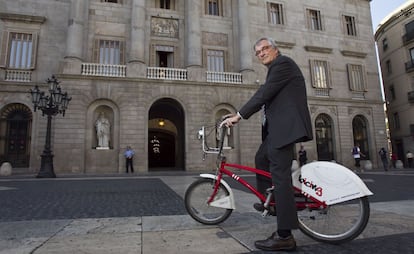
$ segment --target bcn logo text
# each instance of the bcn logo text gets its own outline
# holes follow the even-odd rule
[[[305,179],[307,178],[302,178],[302,174],[301,176],[300,174],[298,179],[300,183],[309,188],[315,191],[315,194],[319,196],[322,196],[323,192],[323,188],[315,184],[310,180]]]

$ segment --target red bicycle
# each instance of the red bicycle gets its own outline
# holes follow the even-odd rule
[[[338,244],[352,240],[362,233],[368,223],[370,212],[368,196],[373,194],[358,176],[349,169],[336,163],[319,161],[307,164],[296,170],[292,170],[292,176],[299,222],[299,229],[305,234],[317,241]],[[218,147],[209,147],[207,143],[207,136],[216,131],[214,126],[208,134],[203,126],[198,133],[198,137],[202,142],[202,149],[204,153],[204,159],[206,154],[217,154],[216,174],[200,174],[201,178],[190,184],[185,193],[185,207],[190,216],[200,223],[211,225],[218,224],[226,220],[235,208],[235,204],[233,192],[230,186],[224,179],[225,175],[238,182],[252,192],[264,205],[265,209],[261,216],[274,215],[277,210],[277,205],[272,196],[272,189],[268,189],[266,196],[261,193],[241,176],[230,169],[236,169],[262,175],[271,178],[270,172],[238,164],[228,163],[224,155],[223,144],[227,127],[220,124],[219,131],[220,135]]]

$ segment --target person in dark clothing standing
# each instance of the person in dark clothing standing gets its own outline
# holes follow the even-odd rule
[[[127,146],[127,148],[125,152],[124,151],[124,155],[126,159],[126,173],[129,173],[129,167],[132,174],[134,171],[133,166],[133,162],[134,152],[130,146]]]
[[[274,189],[274,197],[277,203],[276,215],[277,221],[277,230],[268,239],[255,241],[255,246],[259,249],[271,251],[288,251],[296,249],[296,242],[290,230],[298,228],[298,221],[291,176],[291,166],[294,159],[294,144],[307,141],[313,139],[312,126],[308,107],[305,80],[301,71],[296,63],[290,58],[281,54],[273,39],[264,37],[255,42],[254,49],[258,60],[268,67],[268,73],[264,84],[260,86],[256,92],[244,106],[236,113],[222,122],[227,126],[232,126],[242,119],[247,119],[264,107],[265,111],[264,135],[262,143],[256,154],[255,160],[256,168],[271,172]],[[258,189],[262,189],[270,184],[258,178]]]
[[[298,153],[299,157],[299,163],[300,167],[301,167],[307,163],[307,155],[306,151],[303,146],[302,144],[301,147],[301,148]]]
[[[382,147],[379,152],[380,157],[382,162],[384,171],[388,171],[388,153],[384,147]]]

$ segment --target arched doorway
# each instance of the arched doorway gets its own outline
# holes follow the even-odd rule
[[[185,132],[184,127],[184,112],[182,107],[176,100],[169,98],[164,98],[155,102],[151,107],[149,112],[148,135],[148,166],[149,171],[164,170],[185,170],[184,161],[185,141],[184,136]]]
[[[368,133],[367,122],[364,116],[360,115],[356,115],[358,116],[355,116],[352,122],[353,133],[354,145],[359,144],[360,146],[361,153],[362,153],[366,156],[362,159],[368,160],[370,159],[369,148],[368,137]]]
[[[332,124],[332,120],[327,114],[321,114],[316,117],[315,123],[315,130],[316,136],[317,152],[318,160],[323,161],[329,161],[334,160],[334,152]]]
[[[32,117],[32,113],[30,109],[22,104],[17,103],[6,106],[1,112],[0,119],[0,159],[1,163],[6,161],[11,163],[14,168],[25,168],[29,167],[30,155],[30,149]]]

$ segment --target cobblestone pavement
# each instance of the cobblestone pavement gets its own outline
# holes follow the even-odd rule
[[[215,226],[208,226],[197,223],[187,215],[183,203],[183,198],[186,187],[195,179],[196,175],[165,175],[161,174],[152,176],[79,177],[62,177],[54,179],[36,179],[25,177],[13,179],[0,178],[0,254],[97,253],[101,254],[118,253],[156,254],[175,253],[179,254],[204,253],[246,254],[251,253],[257,254],[274,253],[257,250],[254,246],[254,241],[268,237],[276,227],[274,217],[261,217],[252,207],[252,203],[257,201],[255,197],[240,189],[234,188],[237,210],[222,224]],[[314,241],[297,230],[293,232],[298,244],[296,253],[325,254],[331,253],[348,254],[354,253],[369,254],[395,253],[409,254],[414,253],[414,206],[412,185],[414,174],[401,175],[387,172],[385,177],[381,177],[382,172],[373,172],[360,175],[370,189],[374,189],[377,197],[371,199],[371,216],[367,227],[357,239],[341,245],[322,244]],[[250,181],[255,178],[247,177]]]
[[[304,246],[299,246],[294,253],[302,254],[309,253],[328,254],[332,253],[337,254],[410,254],[414,253],[414,233],[408,233],[406,234],[399,234],[374,238],[367,240],[355,240],[349,243],[344,244],[340,245],[320,244],[315,244]],[[258,251],[247,252],[247,253],[262,254],[267,254],[270,252]]]
[[[0,185],[3,188],[9,188],[9,191],[0,191],[0,198],[1,202],[0,211],[0,221],[42,220],[47,219],[103,218],[108,217],[157,216],[164,215],[182,215],[186,213],[183,203],[182,198],[178,195],[161,180],[157,178],[136,178],[134,179],[127,179],[89,180],[85,179],[69,180],[62,179],[50,180],[23,181],[1,182]]]

